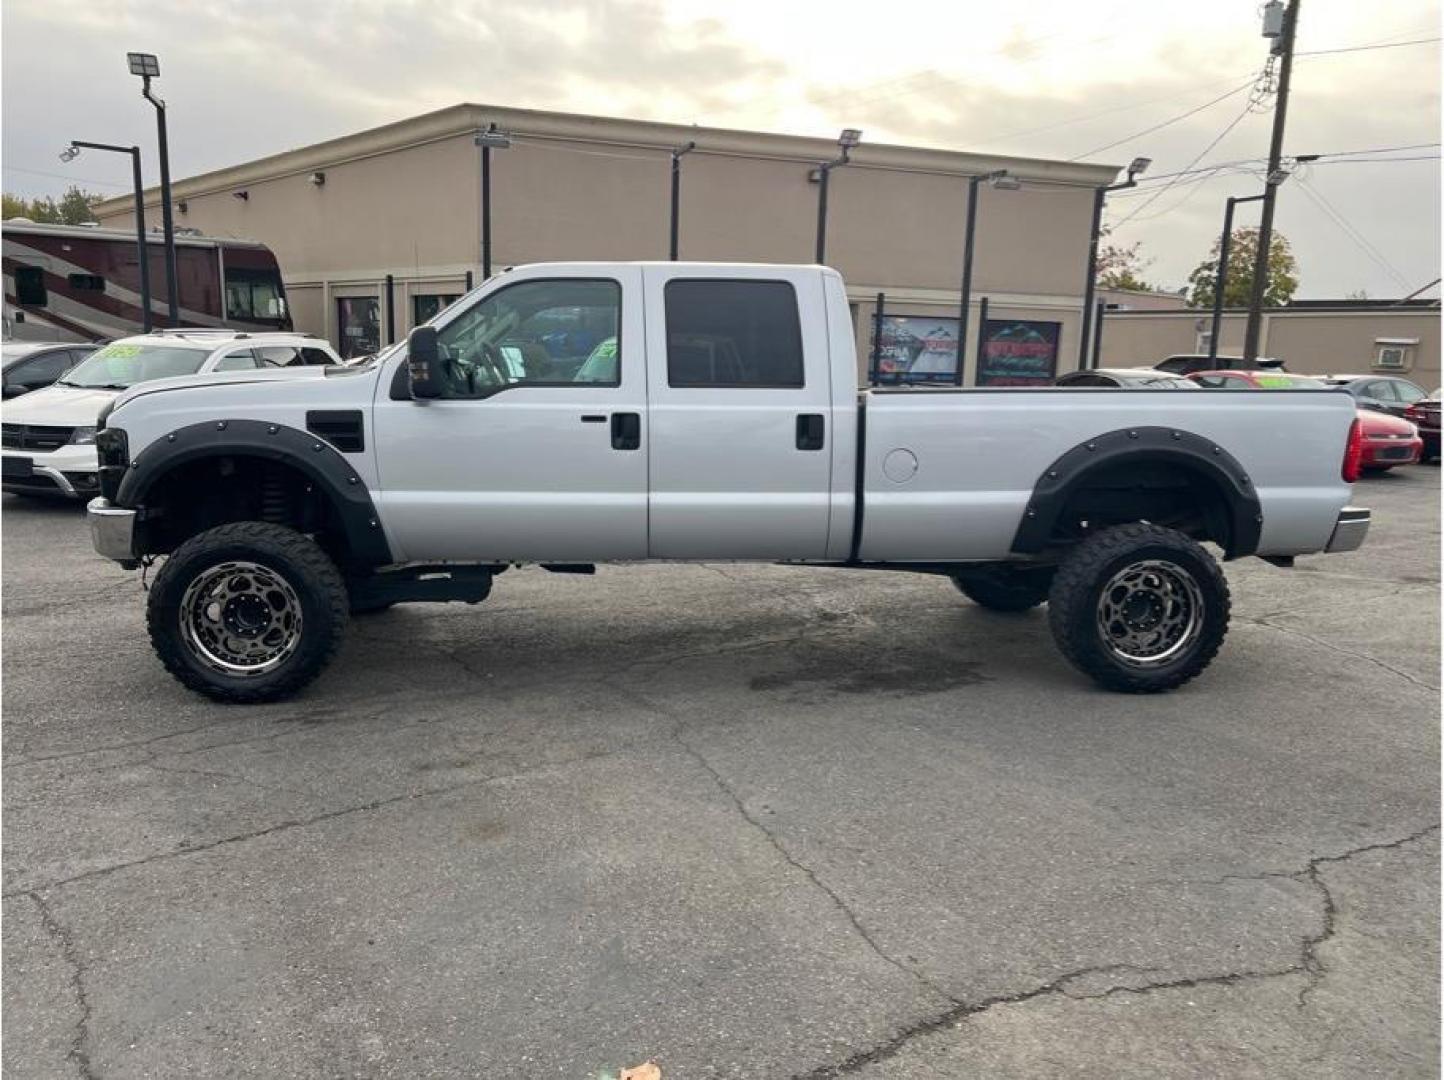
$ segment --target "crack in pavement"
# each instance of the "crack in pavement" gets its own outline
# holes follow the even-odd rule
[[[1343,863],[1365,853],[1399,848],[1418,841],[1440,828],[1438,822],[1401,838],[1364,845],[1337,854],[1312,857],[1302,870],[1290,873],[1274,872],[1237,876],[1238,881],[1284,877],[1310,882],[1318,890],[1322,904],[1321,930],[1302,938],[1299,962],[1283,968],[1240,971],[1154,981],[1134,986],[1118,985],[1096,993],[1070,993],[1069,984],[1086,977],[1124,970],[1146,973],[1160,969],[1143,969],[1124,964],[1087,967],[1069,971],[1033,989],[988,997],[975,1002],[959,1002],[953,1008],[905,1028],[879,1044],[856,1053],[838,1063],[821,1066],[797,1076],[793,1080],[825,1080],[854,1073],[866,1067],[893,1058],[915,1040],[962,1023],[997,1006],[1023,1003],[1059,993],[1074,1000],[1097,1000],[1120,994],[1145,995],[1160,991],[1208,986],[1231,986],[1250,981],[1302,976],[1307,980],[1299,992],[1298,1007],[1304,1008],[1309,994],[1318,986],[1326,973],[1317,951],[1336,934],[1338,909],[1332,894],[1318,873],[1322,865]],[[1234,880],[1233,875],[1219,880]]]
[[[45,613],[60,607],[72,606],[76,604],[100,601],[114,594],[118,594],[123,587],[134,586],[138,583],[130,578],[120,582],[112,582],[102,587],[75,594],[58,594],[53,590],[45,590],[46,601],[24,607],[24,597],[12,598],[10,602],[3,606],[3,615],[7,618],[21,618]]]
[[[1441,688],[1410,673],[1391,665],[1368,654],[1349,649],[1291,627],[1284,626],[1268,621],[1269,616],[1257,617],[1238,616],[1239,621],[1248,623],[1298,637],[1336,653],[1373,664],[1419,687],[1437,693]]]
[[[742,818],[757,831],[785,862],[800,872],[821,892],[827,897],[848,922],[858,937],[882,960],[945,1001],[960,1004],[956,998],[915,969],[889,954],[879,943],[837,891],[824,881],[814,869],[801,861],[755,816],[748,810],[743,799],[708,759],[688,741],[679,726],[672,737],[709,775],[718,787],[731,801]]]
[[[91,1080],[94,1076],[87,1047],[92,1008],[85,990],[84,981],[85,970],[70,934],[59,921],[38,890],[28,890],[22,893],[34,902],[40,913],[43,926],[47,934],[60,948],[63,957],[71,969],[70,984],[80,1011],[66,1059],[74,1062],[79,1075],[85,1080]]]
[[[739,814],[789,866],[800,872],[818,890],[827,897],[869,949],[883,961],[943,1000],[958,1005],[958,1000],[920,972],[889,954],[880,944],[838,892],[822,879],[816,871],[796,857],[763,822],[749,811],[742,797],[705,755],[687,740],[685,733],[686,721],[671,708],[629,688],[620,687],[608,680],[604,680],[615,689],[674,721],[671,737],[708,775],[716,786],[730,801]]]
[[[618,755],[635,748],[640,743],[634,742],[621,745],[611,750],[586,753],[570,758],[508,773],[484,776],[434,788],[404,792],[352,806],[339,808],[304,818],[287,819],[265,827],[147,856],[89,870],[67,877],[4,892],[0,897],[7,899],[17,896],[49,891],[147,864],[190,856],[224,846],[326,822],[353,814],[370,812],[407,801],[425,799],[472,787],[496,783]]]

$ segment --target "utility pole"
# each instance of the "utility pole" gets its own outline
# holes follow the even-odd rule
[[[1267,180],[1259,230],[1257,251],[1243,352],[1245,362],[1257,359],[1264,297],[1267,286],[1273,222],[1278,185],[1274,178],[1281,176],[1282,153],[1298,16],[1301,0],[1291,0],[1283,14],[1281,33],[1272,52],[1281,56],[1278,88],[1267,172]],[[1265,35],[1270,31],[1266,7]]]

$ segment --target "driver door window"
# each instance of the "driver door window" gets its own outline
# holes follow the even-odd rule
[[[580,384],[613,387],[619,386],[619,331],[621,315],[621,287],[616,281],[601,279],[528,280],[500,290],[438,331],[443,376],[443,399],[480,399],[517,386],[571,386]]]

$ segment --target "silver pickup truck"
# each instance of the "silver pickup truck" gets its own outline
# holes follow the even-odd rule
[[[349,615],[410,601],[484,600],[497,574],[521,562],[572,573],[612,560],[755,560],[948,575],[971,601],[1008,612],[1048,603],[1050,627],[1066,659],[1104,686],[1131,693],[1170,690],[1202,672],[1223,642],[1230,594],[1207,541],[1228,560],[1253,555],[1287,566],[1297,554],[1355,549],[1365,538],[1369,511],[1348,507],[1361,441],[1347,393],[1072,389],[858,389],[853,320],[840,276],[826,267],[671,263],[565,263],[525,266],[489,279],[395,349],[359,366],[308,369],[282,381],[256,373],[144,383],[124,393],[100,417],[101,496],[87,510],[96,550],[131,567],[167,555],[148,594],[149,632],[162,663],[187,687],[223,701],[279,699],[309,682],[338,651]]]

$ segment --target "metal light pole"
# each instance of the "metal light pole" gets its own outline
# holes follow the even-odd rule
[[[696,148],[696,141],[688,141],[685,145],[671,150],[670,167],[671,199],[669,245],[669,259],[675,262],[678,258],[680,198],[680,158]]]
[[[1211,325],[1209,355],[1210,361],[1215,360],[1218,354],[1218,344],[1221,326],[1224,293],[1226,289],[1231,242],[1232,225],[1235,206],[1242,203],[1264,200],[1267,194],[1245,197],[1229,197],[1226,201],[1226,210],[1220,242],[1219,260],[1217,268]]]
[[[498,130],[494,122],[484,131],[477,131],[474,142],[480,149],[481,193],[481,264],[483,281],[490,279],[492,262],[491,215],[491,153],[493,149],[505,149],[511,145],[510,135]]]
[[[1017,190],[1022,184],[1015,178],[1010,177],[1004,168],[987,173],[970,176],[968,183],[967,214],[965,230],[958,337],[956,347],[956,367],[953,384],[963,386],[964,360],[969,323],[971,300],[978,190],[980,184],[986,182],[995,188],[1003,190]]]
[[[1261,324],[1261,313],[1268,280],[1268,270],[1277,185],[1272,179],[1281,171],[1282,151],[1300,0],[1291,0],[1282,17],[1281,33],[1274,43],[1273,52],[1281,57],[1278,89],[1267,171],[1270,180],[1262,208],[1254,273],[1243,352],[1245,362],[1257,359]],[[1275,4],[1266,7],[1265,36],[1272,36],[1268,8],[1277,9]]]
[[[131,52],[127,54],[130,73],[141,77],[143,81],[142,96],[156,108],[164,244],[167,273],[167,290],[168,316],[171,327],[179,324],[178,286],[171,196],[165,102],[152,93],[150,83],[152,78],[160,77],[158,59],[154,54]]]
[[[85,148],[126,154],[131,157],[134,193],[135,217],[138,251],[139,277],[143,332],[149,333],[153,328],[147,239],[146,231],[140,149],[135,146],[128,147],[78,140],[73,140],[67,149],[60,154],[62,162],[69,162],[79,156],[81,148]]]
[[[851,150],[859,144],[862,134],[860,130],[848,128],[842,131],[838,137],[839,156],[827,162],[819,163],[812,177],[819,183],[818,213],[815,252],[815,262],[822,265],[825,261],[829,177],[832,169],[849,163]]]
[[[1111,192],[1137,186],[1137,176],[1145,172],[1152,162],[1148,157],[1135,157],[1128,167],[1126,180],[1122,183],[1096,188],[1095,193],[1090,234],[1090,242],[1079,352],[1079,371],[1089,368],[1090,323],[1093,316],[1096,281],[1098,249],[1102,230],[1102,217],[1106,195]]]

